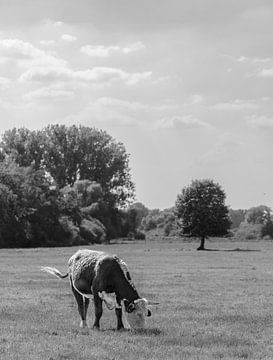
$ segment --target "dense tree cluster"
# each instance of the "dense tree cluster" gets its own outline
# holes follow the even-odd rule
[[[129,157],[123,145],[117,142],[105,132],[93,128],[72,126],[70,127],[55,125],[38,131],[31,131],[27,129],[14,129],[4,133],[0,146],[0,247],[58,246],[107,241],[110,238],[127,235],[126,231],[133,231],[129,214],[121,209],[132,200],[134,195],[134,185],[131,180],[129,165]]]
[[[263,205],[252,207],[245,212],[245,216],[243,220],[239,225],[237,230],[235,232],[235,239],[251,240],[258,239],[266,237],[273,239],[273,218],[272,211],[270,207]]]
[[[97,182],[101,185],[105,200],[115,206],[124,206],[134,193],[134,185],[131,180],[129,169],[129,157],[123,144],[117,142],[109,135],[105,132],[94,128],[58,125],[51,125],[42,130],[32,131],[24,128],[18,129],[13,129],[4,133],[1,143],[1,155],[2,159],[10,158],[22,167],[33,165],[35,170],[46,170],[59,187],[61,188],[67,185],[72,186],[78,180],[89,180]]]
[[[149,210],[147,215],[142,219],[140,228],[145,231],[151,231],[155,233],[155,234],[159,234],[163,236],[175,236],[179,235],[179,228],[177,218],[175,215],[174,208],[170,208],[162,210],[157,209]]]

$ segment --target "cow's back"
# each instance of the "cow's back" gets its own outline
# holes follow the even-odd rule
[[[96,274],[97,265],[106,255],[104,252],[86,249],[81,249],[76,252],[69,260],[68,262],[69,274],[73,283],[82,279],[86,280],[90,284],[90,288],[94,278]]]

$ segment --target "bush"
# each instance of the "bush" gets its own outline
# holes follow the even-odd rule
[[[246,222],[242,222],[244,223],[241,223],[238,230],[236,231],[235,235],[235,239],[240,240],[251,240],[260,239],[261,237],[261,231],[262,225],[260,224],[251,224]]]
[[[105,242],[106,238],[106,231],[104,226],[99,220],[95,219],[89,220],[85,219],[81,221],[80,229],[80,233],[81,237],[87,241],[87,243],[100,243]]]
[[[68,239],[67,242],[70,246],[77,245],[86,244],[86,242],[80,235],[80,230],[73,222],[68,216],[62,216],[59,218],[59,222],[66,234]]]
[[[172,228],[172,224],[171,223],[167,223],[164,228],[164,234],[165,236],[169,236]]]
[[[142,225],[145,231],[148,231],[156,228],[157,226],[157,224],[154,218],[150,217],[143,219],[143,221]]]
[[[145,240],[146,238],[145,234],[142,232],[138,230],[137,230],[134,235],[134,239],[139,240]]]
[[[261,235],[263,238],[266,237],[271,237],[269,238],[273,239],[273,221],[271,220],[270,220],[264,225],[263,226],[261,230]]]

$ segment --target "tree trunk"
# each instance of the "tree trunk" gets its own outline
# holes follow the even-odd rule
[[[205,250],[204,243],[205,245],[205,238],[203,235],[201,238],[201,242],[199,248],[198,246],[197,250]]]

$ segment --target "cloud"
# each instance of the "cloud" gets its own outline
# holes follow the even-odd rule
[[[34,68],[30,68],[20,76],[19,81],[23,82],[26,81],[49,82],[66,81],[73,81],[89,82],[97,85],[104,84],[111,84],[116,81],[121,81],[128,85],[134,85],[143,80],[150,78],[152,72],[133,73],[129,73],[123,70],[114,68],[104,67],[93,67],[95,68],[79,71],[75,71],[67,67],[38,67]]]
[[[273,78],[273,58],[271,57],[250,57],[242,56],[236,59],[236,61],[240,63],[244,64],[244,66],[248,66],[248,72],[246,73],[246,77],[252,77],[269,78]]]
[[[177,110],[177,105],[160,103],[156,104],[150,104],[134,101],[129,101],[121,99],[108,97],[101,97],[89,103],[86,107],[72,117],[80,121],[88,121],[88,119],[94,119],[98,122],[102,123],[106,123],[114,126],[118,125],[127,126],[134,126],[145,129],[145,131],[164,130],[170,129],[181,130],[195,130],[202,129],[211,131],[210,130],[214,128],[209,124],[196,118],[192,115],[176,116],[170,114]]]
[[[77,37],[67,34],[62,34],[61,39],[62,40],[68,42],[73,42],[77,40]]]
[[[28,101],[41,100],[49,100],[51,101],[63,99],[69,99],[73,97],[74,96],[74,92],[69,90],[65,90],[51,87],[43,87],[28,93],[23,96],[23,99]]]
[[[67,81],[73,79],[73,72],[71,69],[64,67],[33,67],[35,68],[30,68],[22,74],[19,78],[19,82],[33,81],[42,83],[46,82],[50,82]]]
[[[165,111],[169,111],[175,108],[176,110],[176,105],[170,104],[172,105],[166,104],[148,104],[135,101],[127,101],[122,99],[107,97],[102,97],[96,100],[101,106],[114,109],[124,113],[135,113],[135,117],[141,118],[143,114],[145,118],[147,116],[149,118],[157,118],[159,113],[160,114]]]
[[[121,51],[125,54],[129,54],[129,53],[141,50],[145,48],[145,46],[141,41],[137,41],[139,42],[136,42],[132,44],[127,47],[122,48]]]
[[[249,126],[253,128],[268,129],[273,129],[273,117],[262,116],[258,116],[254,115],[252,116],[247,118],[246,121]]]
[[[51,53],[37,48],[30,43],[17,39],[5,39],[0,41],[0,50],[3,58],[7,60],[11,60],[16,61],[18,66],[22,67],[45,66],[66,66],[67,62],[65,60],[58,58]]]
[[[239,62],[247,62],[255,64],[256,63],[265,63],[272,62],[273,60],[273,58],[268,58],[270,57],[264,58],[253,58],[244,56],[240,56],[240,57],[236,59]]]
[[[273,78],[273,68],[268,68],[266,69],[262,69],[258,72],[258,76],[266,78]]]
[[[192,129],[205,128],[209,128],[210,126],[209,124],[200,120],[196,118],[191,115],[186,115],[184,116],[175,116],[158,120],[155,124],[156,129],[157,128],[161,128],[166,129],[171,128]]]
[[[63,26],[64,24],[65,23],[61,21],[57,21],[50,19],[45,19],[43,22],[44,25],[50,27],[50,28],[52,27],[59,28]]]
[[[117,53],[129,54],[133,52],[138,51],[145,48],[145,46],[141,41],[134,43],[126,47],[122,47],[115,45],[110,46],[98,45],[86,45],[81,47],[81,52],[91,57],[108,57],[112,54],[116,52]]]
[[[56,41],[54,40],[41,40],[39,43],[44,46],[48,46],[56,44]]]
[[[131,102],[120,99],[107,97],[101,97],[96,100],[96,103],[104,107],[118,109],[124,111],[131,111],[148,110],[149,106],[146,105],[139,102]]]
[[[266,63],[273,62],[273,58],[272,58],[266,57],[268,58],[254,58],[253,61],[255,63]]]
[[[229,134],[223,134],[213,146],[210,150],[198,158],[197,163],[203,166],[210,165],[221,165],[227,163],[231,161],[236,162],[238,159],[238,154],[240,153],[242,146],[241,142],[236,140],[233,135]]]
[[[193,105],[204,103],[204,97],[202,95],[198,94],[193,94],[190,99],[190,104]]]
[[[92,101],[83,109],[81,111],[70,117],[70,120],[75,119],[80,122],[88,122],[91,118],[100,124],[102,123],[113,126],[124,126],[139,127],[148,130],[154,130],[158,128],[158,116],[173,110],[173,105],[157,104],[150,104],[134,101],[129,101],[121,99],[109,97],[101,97]]]
[[[134,105],[128,102],[116,99],[108,98],[99,98],[86,105],[79,113],[69,116],[66,120],[73,122],[85,123],[89,123],[92,118],[92,123],[96,122],[97,126],[105,125],[116,126],[138,126],[137,121],[132,110],[134,107]]]
[[[45,53],[43,51],[36,48],[31,44],[18,39],[2,39],[4,40],[0,40],[0,44],[1,52],[4,57],[19,59],[26,59],[38,57]]]
[[[118,51],[121,49],[117,46],[108,46],[108,47],[100,45],[94,46],[90,45],[86,45],[81,47],[81,52],[91,57],[109,57],[111,52]]]
[[[19,78],[20,82],[30,81],[43,82],[73,81],[90,82],[97,85],[104,84],[111,84],[116,81],[120,81],[128,85],[134,85],[143,80],[150,78],[152,74],[150,71],[130,73],[121,69],[106,67],[95,67],[91,69],[81,70],[75,71],[68,67],[67,61],[56,56],[50,52],[38,48],[27,42],[17,39],[5,39],[0,41],[0,50],[2,55],[2,59],[15,61],[18,66],[26,69]],[[71,37],[66,37],[66,41],[71,41]]]
[[[244,56],[240,56],[237,60],[239,62],[244,62],[248,60],[248,58]]]
[[[215,104],[209,107],[212,109],[222,111],[239,111],[250,110],[254,110],[258,108],[258,104],[253,100],[245,100],[237,99],[232,102],[224,102]]]
[[[6,88],[11,82],[11,80],[5,77],[0,77],[0,88]]]

